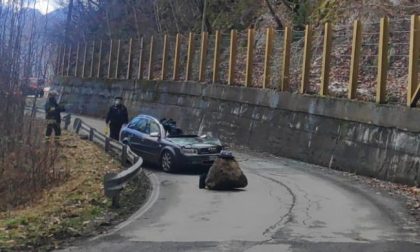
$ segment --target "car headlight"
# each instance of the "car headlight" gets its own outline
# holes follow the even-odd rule
[[[184,155],[194,155],[198,154],[198,150],[193,148],[181,148],[181,153]]]

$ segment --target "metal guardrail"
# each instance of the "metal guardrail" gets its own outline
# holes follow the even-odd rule
[[[103,180],[104,192],[106,196],[112,199],[112,206],[116,208],[120,207],[119,198],[120,200],[120,194],[130,180],[142,171],[143,159],[131,150],[129,146],[113,140],[82,121],[80,118],[75,118],[73,125],[73,131],[81,136],[81,132],[87,132],[87,139],[99,145],[104,148],[105,152],[118,156],[122,164],[125,165],[128,163],[132,165],[130,167],[118,173],[110,173],[105,175]],[[25,110],[31,113],[32,116],[36,116],[37,113],[44,114],[45,112],[43,109],[35,105],[30,106],[26,106]],[[68,130],[71,123],[72,115],[68,114],[62,117],[62,123],[64,123],[64,129]]]
[[[100,145],[107,152],[119,156],[122,164],[124,165],[128,162],[131,166],[119,173],[110,173],[105,175],[103,183],[106,196],[112,199],[112,206],[116,208],[120,206],[119,202],[120,196],[120,192],[124,189],[128,182],[140,172],[142,171],[143,159],[132,151],[129,146],[113,140],[82,121],[80,118],[75,118],[73,125],[73,129],[77,134],[81,134],[81,132],[86,132],[88,140]]]

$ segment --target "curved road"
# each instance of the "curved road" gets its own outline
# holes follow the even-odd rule
[[[420,251],[420,231],[416,223],[411,220],[402,203],[355,181],[350,177],[324,168],[286,159],[236,150],[235,155],[248,178],[249,186],[244,190],[224,192],[202,190],[198,189],[198,175],[168,174],[155,170],[147,169],[155,189],[146,205],[128,220],[115,228],[108,234],[91,239],[64,251],[359,251]],[[104,124],[100,121],[83,117],[86,122],[99,129],[103,129]]]

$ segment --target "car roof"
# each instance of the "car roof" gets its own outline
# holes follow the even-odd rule
[[[142,118],[149,119],[149,120],[153,120],[160,124],[159,120],[156,118],[152,116],[144,114],[139,114],[141,115],[138,115],[132,119]]]

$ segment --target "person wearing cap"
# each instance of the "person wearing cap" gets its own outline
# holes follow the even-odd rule
[[[106,118],[106,124],[109,125],[110,133],[110,137],[118,141],[119,139],[119,135],[122,125],[128,123],[128,114],[127,109],[122,103],[122,97],[116,97],[114,101],[114,103],[110,108]]]
[[[61,121],[61,117],[60,113],[64,111],[65,111],[65,109],[57,103],[57,98],[56,100],[57,93],[53,91],[48,94],[48,99],[45,105],[45,109],[46,115],[47,124],[46,137],[50,137],[53,130],[56,137],[61,136],[61,126],[60,128]]]

